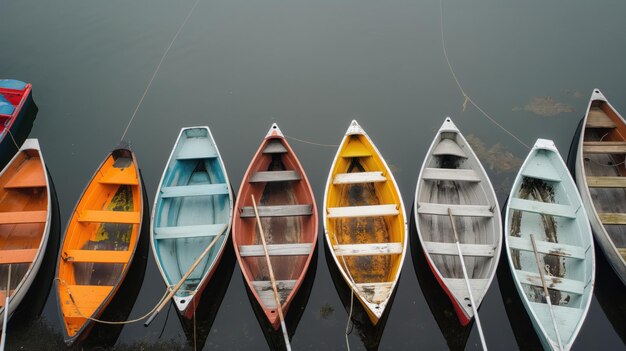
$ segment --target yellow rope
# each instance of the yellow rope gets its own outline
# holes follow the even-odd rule
[[[465,110],[468,102],[472,105],[485,116],[485,117],[502,130],[508,134],[515,140],[528,149],[530,149],[530,147],[494,119],[475,103],[465,91],[462,86],[453,69],[447,54],[447,51],[445,46],[444,31],[443,4],[443,0],[440,0],[440,15],[441,23],[440,21],[442,47],[444,55],[446,61],[453,78],[455,81],[464,98],[463,109],[463,113]]]
[[[154,313],[154,312],[167,296],[171,287],[167,288],[165,293],[159,301],[154,308],[153,308],[146,314],[138,318],[126,321],[107,321],[101,320],[91,317],[84,315],[80,310],[72,294],[66,281],[62,279],[58,278],[53,278],[62,284],[66,287],[68,294],[72,303],[81,317],[98,323],[113,325],[117,325],[128,324],[137,322],[141,321],[145,319]]]
[[[13,136],[10,129],[7,128],[8,133],[10,136],[17,150],[21,149],[20,148]]]

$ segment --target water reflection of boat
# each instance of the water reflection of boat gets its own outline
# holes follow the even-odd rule
[[[626,301],[623,296],[626,296],[626,288],[609,263],[603,253],[596,251],[596,282],[594,288],[594,293],[599,303],[607,318],[622,341],[626,344]],[[597,246],[595,250],[600,250]]]
[[[412,258],[419,285],[431,311],[445,339],[450,350],[464,350],[473,326],[473,320],[468,324],[464,326],[460,323],[454,306],[437,280],[430,269],[420,242],[418,238],[415,221],[411,219],[409,230]],[[415,218],[412,213],[410,218]]]
[[[32,95],[32,88],[31,84],[11,79],[0,79],[0,168],[4,167],[17,151],[29,134],[32,128],[38,109],[33,100]]]
[[[308,302],[310,296],[316,273],[318,256],[317,246],[313,252],[308,271],[303,280],[300,288],[292,300],[290,308],[285,317],[285,322],[290,340],[294,337],[298,325]],[[281,330],[275,330],[268,321],[263,310],[255,303],[253,303],[255,299],[248,289],[245,289],[253,306],[253,310],[270,349],[275,350],[285,350],[284,337]]]
[[[339,296],[343,306],[348,314],[352,311],[351,318],[351,327],[348,333],[353,333],[356,331],[366,350],[376,350],[378,349],[395,295],[395,291],[389,298],[385,312],[380,317],[376,325],[372,324],[367,310],[359,302],[353,291],[352,291],[343,278],[333,259],[330,251],[326,242],[324,242],[324,249],[327,266],[328,266],[331,278]],[[341,322],[342,327],[346,326]]]
[[[190,319],[183,316],[177,313],[190,347],[199,350],[203,348],[210,333],[215,319],[229,286],[234,269],[236,261],[230,237],[229,237],[224,250],[219,264],[215,270],[212,278],[206,286],[201,296],[197,299],[198,303],[195,309],[195,315]]]
[[[135,300],[142,281],[147,259],[148,231],[149,213],[145,189],[135,155],[126,144],[122,144],[112,151],[98,169],[78,202],[69,220],[58,261],[56,286],[57,300],[63,323],[64,337],[68,345],[86,339],[95,323],[87,317],[111,321],[125,321]],[[101,336],[108,341],[121,332],[122,325],[99,325],[94,332],[94,341]]]

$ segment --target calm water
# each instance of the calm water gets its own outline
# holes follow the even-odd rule
[[[338,144],[351,119],[358,119],[391,165],[407,206],[412,205],[417,175],[430,142],[445,116],[450,114],[466,136],[470,134],[503,202],[526,149],[485,119],[472,107],[462,110],[463,99],[450,74],[441,49],[439,1],[297,1],[202,1],[171,49],[128,134],[142,168],[150,203],[172,146],[181,126],[210,125],[223,156],[234,188],[238,188],[245,169],[271,123],[276,121],[287,135],[326,144]],[[63,226],[85,184],[110,149],[116,145],[158,61],[195,1],[137,0],[0,1],[0,76],[31,82],[40,111],[30,136],[39,138],[57,190]],[[580,1],[482,1],[444,1],[446,44],[452,65],[468,94],[490,114],[529,145],[538,137],[552,138],[565,155],[592,88],[600,88],[619,111],[626,112],[626,41],[625,2],[616,0]],[[400,283],[383,330],[372,330],[358,324],[348,338],[353,350],[379,345],[379,349],[445,349],[448,344],[463,347],[468,332],[467,349],[479,349],[478,333],[445,326],[450,308],[418,252],[406,258]],[[241,273],[230,257],[205,304],[205,316],[198,317],[197,343],[207,349],[266,349],[268,344],[245,291]],[[319,245],[317,265],[309,298],[301,296],[301,317],[292,337],[293,349],[343,349],[347,312],[334,285],[323,245]],[[624,349],[620,334],[625,334],[623,289],[600,256],[596,295],[574,349]],[[511,324],[503,302],[517,302],[505,265],[486,296],[480,311],[488,345],[493,349],[510,349],[517,345],[514,329],[525,347],[532,347],[533,335],[519,310]],[[148,329],[139,324],[124,327],[115,348],[183,349],[191,347],[175,312],[162,313]],[[56,301],[50,296],[41,319],[33,324],[9,325],[9,347],[26,349],[63,347]],[[290,141],[309,175],[319,205],[335,149]],[[156,303],[165,287],[150,255],[139,295],[130,317],[142,315]]]

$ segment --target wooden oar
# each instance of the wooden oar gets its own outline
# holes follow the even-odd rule
[[[291,349],[288,335],[282,310],[282,307],[279,296],[269,254],[264,236],[264,234],[254,195],[251,195],[253,207],[259,231],[269,272],[271,283],[280,320],[282,332],[284,337],[285,345],[287,350],[291,351]]]
[[[11,264],[9,264],[8,271],[7,281],[6,296],[4,308],[3,319],[3,325],[0,346],[0,351],[5,351],[6,331],[8,323],[8,318],[10,294],[11,267]]]
[[[188,271],[184,274],[179,282],[173,287],[168,295],[164,299],[155,311],[150,317],[143,325],[147,327],[154,319],[158,314],[167,304],[171,300],[175,294],[180,288],[206,255],[208,254],[217,241],[221,236],[227,230],[228,226],[226,226],[211,242],[208,246],[197,259],[192,265]]]
[[[539,257],[534,237],[531,233],[530,237],[537,266],[542,284],[544,292],[549,309],[554,328],[559,346],[559,350],[563,350],[560,334],[557,326],[556,319],[554,314],[553,307],[551,300],[545,280],[543,270],[539,260]]]
[[[470,300],[480,338],[483,349],[487,351],[487,347],[478,313],[478,310],[476,306],[471,287],[462,252],[458,236],[456,230],[455,222],[452,213],[451,208],[448,208],[448,215],[451,223],[457,249],[462,268],[463,273]]]

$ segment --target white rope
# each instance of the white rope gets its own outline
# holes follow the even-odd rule
[[[145,90],[138,103],[123,133],[121,140],[125,140],[124,139],[140,107],[150,88],[152,83],[156,76],[164,60],[174,43],[178,36],[189,19],[193,13],[198,4],[200,0],[196,0],[196,1],[189,12],[187,16],[172,39],[169,45],[162,56],[152,76],[147,85]]]
[[[494,119],[475,103],[465,91],[455,73],[448,57],[446,48],[445,44],[444,33],[443,1],[444,0],[440,0],[441,39],[444,56],[452,76],[456,83],[464,98],[463,111],[465,111],[466,106],[468,102],[473,105],[476,109],[482,113],[485,117],[502,130],[508,134],[515,140],[528,149],[531,148]]]
[[[312,145],[326,147],[331,147],[335,148],[340,146],[339,145],[333,144],[326,144],[313,142],[297,138],[290,136],[285,135],[285,138]]]

